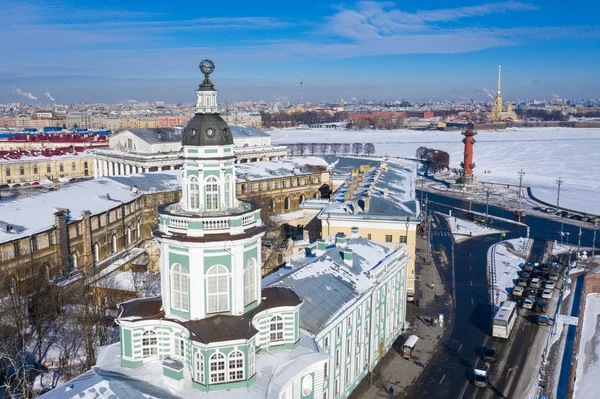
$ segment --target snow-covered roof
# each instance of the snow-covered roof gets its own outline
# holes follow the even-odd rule
[[[128,132],[136,136],[150,144],[158,143],[173,142],[182,141],[182,129],[178,128],[143,128],[135,129],[133,128],[124,130],[110,137],[111,139],[118,136]]]
[[[293,377],[312,364],[328,359],[329,355],[321,350],[311,336],[305,331],[300,330],[300,344],[295,349],[281,349],[256,353],[256,365],[257,379],[249,387],[203,392],[193,387],[189,371],[185,368],[182,389],[168,391],[164,382],[162,361],[156,360],[132,369],[121,366],[120,342],[99,348],[97,365],[91,370],[41,396],[44,399],[62,399],[67,398],[88,399],[102,397],[115,397],[120,399],[139,398],[163,398],[167,399],[182,398],[256,399],[269,398],[278,399],[281,390]]]
[[[5,228],[0,230],[0,243],[31,235],[45,230],[54,226],[54,213],[60,210],[69,209],[71,220],[79,220],[83,211],[89,211],[93,214],[101,213],[118,206],[123,202],[129,202],[137,196],[131,192],[131,187],[136,186],[139,194],[146,193],[171,191],[180,189],[179,177],[182,171],[165,171],[125,176],[113,176],[60,186],[58,190],[0,203],[0,224],[8,224],[15,227],[8,233]]]
[[[236,164],[236,173],[238,182],[242,182],[246,181],[246,174],[248,174],[248,179],[252,181],[267,179],[271,179],[277,177],[285,177],[307,175],[315,173],[315,169],[310,169],[309,166],[313,166],[326,168],[328,164],[323,158],[311,156],[306,157],[298,157],[291,159],[287,159]]]
[[[250,126],[246,125],[234,125],[230,124],[229,126],[231,130],[233,138],[261,137],[270,137],[270,135],[260,130]]]
[[[388,263],[397,256],[403,256],[404,252],[398,253],[385,246],[376,243],[365,238],[347,238],[346,248],[351,249],[353,253],[352,266],[346,265],[342,258],[343,248],[333,245],[333,238],[329,237],[325,253],[319,256],[311,255],[306,255],[292,262],[291,269],[282,269],[262,280],[263,286],[278,286],[291,288],[304,301],[301,311],[301,327],[317,335],[324,326],[342,314],[376,283],[368,275],[375,267]]]
[[[416,175],[416,165],[411,162],[403,162],[391,160],[386,162],[386,166],[377,166],[361,175],[356,175],[342,185],[335,195],[331,204],[321,212],[320,218],[340,216],[358,218],[397,219],[404,219],[409,218],[413,220],[418,218],[420,214],[419,205],[415,195],[414,179]],[[362,178],[359,185],[352,191],[350,200],[345,199],[352,178]],[[355,165],[357,169],[365,161],[357,158]],[[369,202],[366,206],[367,197]]]

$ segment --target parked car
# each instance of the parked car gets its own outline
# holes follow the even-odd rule
[[[1,184],[0,187],[0,189],[7,189],[11,187],[7,184]]]
[[[527,287],[527,283],[528,283],[527,279],[523,278],[519,278],[517,282],[517,285],[521,287]]]
[[[546,273],[542,271],[538,270],[537,270],[532,273],[532,278],[537,278],[541,279],[545,278]]]
[[[484,349],[483,356],[483,360],[486,362],[492,363],[496,361],[496,359],[497,349],[493,347],[487,347]]]
[[[539,265],[539,269],[545,272],[547,272],[550,268],[550,266],[546,263],[542,263]]]
[[[526,279],[528,279],[531,275],[532,274],[528,271],[524,271],[524,270],[520,272],[520,276]]]
[[[532,288],[538,289],[541,288],[541,280],[538,278],[534,278],[530,281],[529,286]]]
[[[525,289],[524,295],[525,297],[535,299],[537,296],[537,290],[533,289],[527,289],[526,291]]]
[[[524,265],[523,270],[528,272],[532,272],[534,269],[533,263],[529,262],[528,262]]]
[[[543,315],[539,315],[537,319],[537,323],[540,325],[552,325],[552,319],[550,319],[547,315],[541,314]]]
[[[515,286],[512,290],[512,295],[517,297],[521,297],[523,294],[524,288],[521,286]]]
[[[541,297],[545,299],[551,299],[552,297],[553,291],[550,289],[544,289],[542,292]]]
[[[533,308],[534,311],[540,313],[546,313],[548,305],[547,302],[546,302],[539,301],[534,303]]]
[[[545,283],[545,288],[548,289],[554,289],[556,285],[556,282],[552,280],[547,280]]]
[[[549,273],[549,279],[555,281],[557,281],[559,277],[559,273],[555,271]]]
[[[532,309],[535,301],[530,298],[525,298],[522,303],[522,307],[526,309]]]

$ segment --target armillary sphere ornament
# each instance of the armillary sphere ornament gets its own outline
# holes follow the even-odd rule
[[[214,71],[215,67],[213,62],[209,59],[204,59],[199,65],[199,67],[201,71],[205,76],[207,78]]]

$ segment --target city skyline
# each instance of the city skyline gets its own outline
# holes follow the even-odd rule
[[[218,65],[219,88],[226,93],[220,101],[259,100],[271,101],[281,99],[298,103],[301,72],[304,80],[304,99],[308,101],[341,99],[381,101],[403,99],[419,101],[430,100],[490,99],[485,90],[495,93],[497,64],[503,64],[503,97],[508,100],[561,97],[576,99],[598,97],[600,86],[593,73],[593,65],[597,65],[600,31],[593,18],[595,5],[580,2],[567,8],[545,2],[480,2],[464,1],[450,8],[441,1],[433,1],[423,5],[365,2],[326,5],[319,3],[206,4],[200,7],[190,2],[178,2],[175,6],[151,1],[141,6],[128,2],[104,1],[104,9],[98,11],[92,3],[59,1],[50,6],[34,2],[18,3],[0,1],[5,12],[0,18],[5,28],[1,34],[7,55],[0,66],[0,102],[117,102],[121,100],[187,102],[195,96],[189,90],[202,79],[200,72],[192,66],[208,56]]]

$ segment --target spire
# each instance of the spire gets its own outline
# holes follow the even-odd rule
[[[204,75],[204,79],[196,92],[198,97],[195,109],[195,114],[215,114],[219,113],[219,110],[217,102],[217,93],[218,93],[210,79],[209,76],[215,69],[214,63],[210,59],[205,59],[200,63],[199,68]]]
[[[501,65],[499,65],[498,68],[498,82],[497,93],[498,97],[500,95],[501,79]]]

